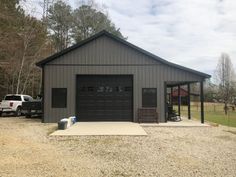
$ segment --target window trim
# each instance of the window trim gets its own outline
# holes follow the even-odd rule
[[[157,106],[157,88],[142,88],[142,107],[145,108],[156,108]],[[144,105],[144,89],[154,89],[155,91],[155,105],[150,105],[152,106],[148,105],[150,106]]]
[[[67,88],[51,88],[51,108],[67,108]],[[65,100],[62,100],[66,102],[62,105],[58,105],[60,106],[54,104],[53,100],[55,100],[53,98],[54,94],[52,93],[55,93],[55,90],[59,90],[60,89],[65,89]],[[57,102],[60,100],[55,101]],[[62,101],[61,99],[60,101]]]

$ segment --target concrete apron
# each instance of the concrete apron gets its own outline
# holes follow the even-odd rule
[[[138,136],[146,136],[147,134],[144,130],[138,123],[128,122],[78,122],[65,130],[58,130],[49,135],[52,136],[77,136],[96,135],[119,135]]]

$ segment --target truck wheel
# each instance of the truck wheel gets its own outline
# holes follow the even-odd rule
[[[2,117],[2,112],[0,112],[0,117]]]
[[[21,107],[17,107],[15,114],[16,118],[17,117],[21,116]]]
[[[31,114],[26,114],[25,117],[27,118],[31,118]]]

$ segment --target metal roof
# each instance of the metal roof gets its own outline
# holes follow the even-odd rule
[[[143,49],[132,44],[127,41],[116,36],[110,33],[105,30],[102,31],[78,43],[55,54],[52,55],[47,58],[36,63],[37,66],[42,67],[49,62],[65,54],[82,46],[102,36],[106,36],[123,44],[131,48],[140,52],[149,57],[162,63],[170,66],[176,68],[198,75],[204,78],[210,78],[211,76],[205,73],[201,72],[179,65],[172,63],[153,54]]]

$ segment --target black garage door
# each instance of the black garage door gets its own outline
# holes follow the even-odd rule
[[[77,83],[76,110],[79,121],[132,121],[133,110],[132,106],[133,94],[133,85],[132,76],[122,75],[77,75]]]

